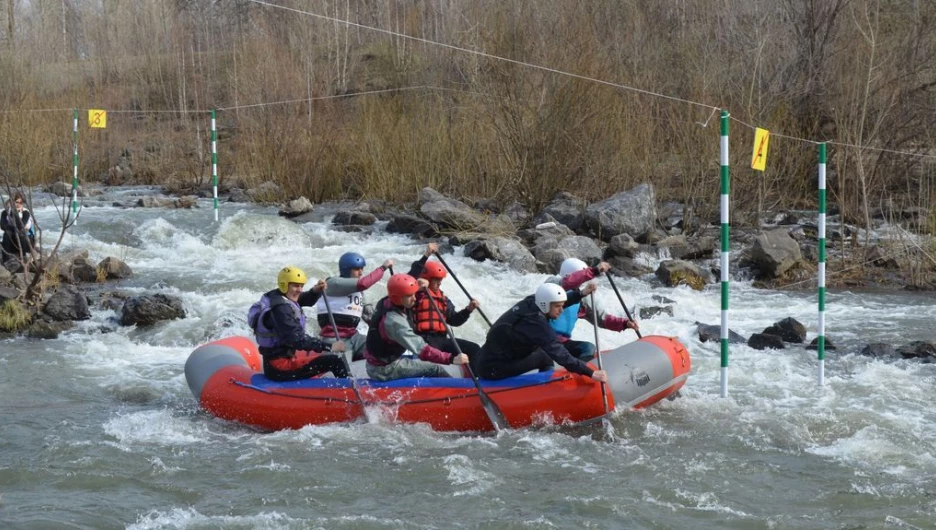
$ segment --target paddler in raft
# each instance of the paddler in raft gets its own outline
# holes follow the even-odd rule
[[[464,354],[452,354],[441,350],[429,344],[413,331],[412,310],[415,303],[417,291],[429,284],[425,279],[418,280],[407,274],[398,274],[391,276],[387,286],[388,295],[377,303],[369,328],[364,354],[367,374],[374,380],[383,381],[414,377],[451,377],[442,365],[452,364],[461,365],[468,363],[468,356]],[[402,357],[407,350],[417,353],[418,359]]]
[[[317,321],[320,327],[322,339],[329,343],[340,340],[345,342],[351,354],[351,360],[362,359],[366,337],[356,330],[362,319],[369,324],[370,305],[366,303],[364,292],[381,280],[385,272],[395,264],[392,259],[385,260],[382,265],[365,275],[364,270],[366,263],[364,256],[355,252],[346,252],[339,259],[339,277],[330,277],[326,279],[327,288],[324,296],[316,303]],[[333,314],[337,330],[333,329],[328,314],[328,306]],[[327,306],[323,297],[329,298]]]
[[[607,382],[608,378],[604,370],[594,370],[583,361],[573,356],[559,340],[549,322],[558,318],[565,308],[581,302],[582,298],[594,292],[597,287],[592,282],[582,288],[566,291],[557,285],[546,283],[538,287],[535,293],[521,300],[497,319],[488,333],[486,341],[472,363],[475,374],[482,379],[502,379],[522,374],[532,370],[547,371],[552,369],[554,361],[573,373],[590,377],[596,381]]]
[[[454,305],[441,289],[442,280],[448,275],[446,269],[440,261],[428,261],[430,256],[438,252],[438,243],[429,243],[422,257],[411,265],[409,276],[424,279],[428,282],[427,288],[418,291],[413,309],[413,319],[414,329],[429,345],[456,355],[459,351],[447,333],[446,325],[457,327],[467,322],[473,312],[481,304],[473,298],[465,308],[456,311]],[[471,358],[479,351],[481,345],[464,339],[455,338],[461,351]],[[431,297],[439,311],[433,308],[430,298]]]
[[[275,381],[289,381],[309,378],[330,371],[336,378],[347,378],[348,374],[343,361],[338,355],[320,353],[329,351],[344,352],[345,344],[339,341],[331,345],[305,333],[306,318],[301,307],[314,306],[327,286],[321,281],[309,291],[302,292],[307,276],[300,268],[291,265],[283,268],[277,275],[277,288],[265,293],[260,300],[251,306],[248,313],[248,322],[255,334],[263,360],[264,376]]]
[[[573,356],[583,361],[587,362],[595,357],[595,345],[587,341],[572,340],[571,336],[578,319],[585,319],[591,323],[596,315],[599,327],[619,332],[629,329],[639,330],[637,322],[629,319],[609,314],[600,308],[592,306],[588,298],[583,296],[580,303],[567,306],[557,318],[549,321],[550,325],[557,335],[558,339]],[[577,289],[583,284],[610,270],[612,266],[606,262],[601,262],[595,267],[590,267],[583,261],[576,258],[568,258],[561,263],[559,275],[548,278],[547,283],[559,285],[566,291]]]

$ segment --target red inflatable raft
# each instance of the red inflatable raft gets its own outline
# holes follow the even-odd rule
[[[406,423],[426,423],[438,431],[491,431],[493,427],[484,410],[473,382],[468,378],[412,378],[380,383],[366,378],[342,379],[326,377],[290,382],[273,382],[263,376],[260,357],[255,343],[247,337],[231,337],[201,346],[191,354],[185,365],[185,374],[189,387],[203,408],[217,417],[271,430],[300,428],[306,425],[353,421],[365,417],[364,407],[381,408],[382,416]],[[605,412],[600,383],[559,368],[554,371],[528,374],[497,381],[481,380],[484,391],[501,410],[511,427],[584,422],[601,418]],[[608,393],[609,410],[646,407],[678,391],[684,384],[691,367],[689,354],[680,342],[670,337],[650,336],[602,353],[602,366],[609,373]],[[363,373],[360,361],[353,371]]]

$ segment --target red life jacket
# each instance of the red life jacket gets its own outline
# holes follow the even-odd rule
[[[447,299],[442,291],[434,292],[428,290],[417,292],[417,298],[414,307],[414,315],[415,331],[419,334],[436,333],[447,334],[445,323],[448,310]],[[432,306],[426,292],[433,298],[441,314],[435,311]]]

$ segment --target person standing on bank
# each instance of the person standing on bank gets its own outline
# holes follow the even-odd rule
[[[595,345],[587,341],[572,340],[571,336],[578,319],[582,318],[590,322],[594,321],[592,313],[596,313],[599,327],[615,331],[621,332],[627,329],[639,329],[637,322],[629,319],[608,314],[599,307],[591,307],[588,298],[584,297],[580,303],[570,305],[565,308],[558,318],[550,321],[550,325],[557,335],[559,340],[574,357],[587,362],[595,357]],[[588,267],[586,263],[576,258],[568,258],[561,263],[559,277],[554,276],[546,280],[549,283],[561,285],[562,289],[567,290],[577,289],[583,284],[610,270],[611,266],[608,262],[601,262],[595,267]]]
[[[277,275],[277,288],[265,293],[258,302],[252,305],[248,313],[248,322],[255,333],[263,363],[264,376],[275,381],[289,381],[309,378],[330,371],[336,378],[345,378],[349,376],[343,360],[337,355],[323,352],[343,352],[346,346],[340,341],[330,345],[319,339],[305,334],[306,317],[301,308],[313,306],[326,288],[325,282],[320,282],[309,291],[303,292],[303,287],[307,280],[306,274],[299,268],[287,265]]]
[[[463,325],[469,319],[472,312],[481,304],[476,300],[471,300],[463,310],[456,311],[452,302],[441,289],[441,283],[447,274],[445,267],[439,261],[427,261],[430,256],[438,252],[438,244],[429,243],[423,257],[412,264],[409,275],[415,278],[425,279],[428,283],[427,288],[417,291],[413,314],[414,330],[429,344],[444,351],[455,354],[460,350],[453,344],[453,340],[457,342],[462,352],[472,358],[480,348],[479,344],[466,340],[449,336],[445,324],[455,327]],[[438,312],[433,307],[429,297],[435,302]]]
[[[396,274],[391,277],[387,285],[388,296],[378,302],[369,328],[364,355],[367,362],[366,369],[369,377],[378,381],[385,381],[413,377],[451,377],[442,365],[452,364],[463,365],[469,362],[468,356],[464,354],[451,354],[430,345],[414,332],[412,322],[411,309],[415,303],[417,290],[425,286],[425,280],[418,280],[407,274]],[[413,359],[402,356],[408,350],[417,354],[418,359]]]
[[[317,313],[317,321],[320,327],[322,339],[329,343],[340,340],[345,342],[351,355],[351,361],[362,359],[366,336],[356,330],[362,319],[368,324],[370,309],[370,305],[366,304],[364,292],[382,279],[385,272],[395,264],[392,259],[385,260],[382,265],[364,276],[366,262],[363,256],[354,252],[347,252],[339,258],[339,277],[330,277],[326,279],[327,288],[324,295],[329,298],[327,306],[324,299],[320,299],[316,305]],[[337,330],[333,329],[328,314],[328,306],[333,314]]]
[[[590,377],[596,381],[607,382],[607,373],[602,370],[594,370],[583,361],[573,357],[560,341],[548,322],[557,318],[565,307],[576,304],[596,289],[595,284],[589,284],[582,288],[567,292],[557,285],[547,283],[539,286],[534,294],[523,299],[499,317],[487,334],[487,339],[472,365],[476,374],[483,379],[502,379],[522,374],[531,370],[546,371],[552,369],[554,361],[573,373]]]
[[[22,192],[16,191],[7,206],[0,215],[0,228],[3,232],[2,248],[5,253],[15,256],[30,254],[35,245],[35,235],[34,224],[31,213],[25,206],[25,199]]]

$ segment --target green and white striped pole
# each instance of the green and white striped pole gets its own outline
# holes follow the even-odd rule
[[[77,196],[78,190],[78,132],[79,110],[75,107],[73,114],[73,170],[72,193],[72,212],[77,218],[78,206]]]
[[[825,305],[826,283],[826,177],[827,147],[826,143],[819,143],[819,160],[818,181],[819,187],[818,246],[818,333],[817,341],[818,373],[818,383],[821,387],[824,383],[825,332]]]
[[[219,219],[218,180],[217,165],[217,141],[216,118],[216,112],[213,108],[211,112],[211,145],[212,167],[213,189],[213,197],[214,219],[216,223]]]
[[[720,397],[727,397],[728,355],[729,334],[728,321],[729,297],[729,258],[730,254],[729,233],[729,192],[730,188],[729,171],[729,112],[722,109],[720,123],[720,193],[721,251],[720,257],[721,301],[721,334],[720,339],[721,361],[721,386]]]

